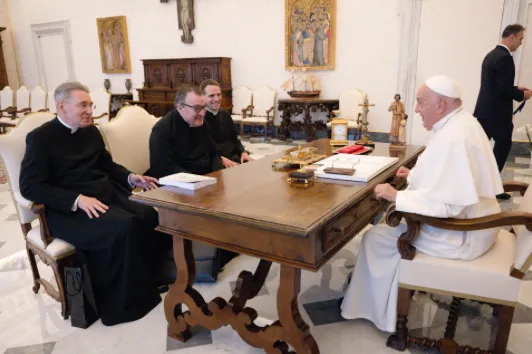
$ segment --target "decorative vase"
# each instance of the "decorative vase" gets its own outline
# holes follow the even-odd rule
[[[105,88],[108,93],[111,86],[110,80],[108,79],[104,79],[104,88]]]
[[[132,84],[131,79],[127,78],[126,80],[125,78],[125,86],[127,90],[128,95],[129,94],[132,87]]]

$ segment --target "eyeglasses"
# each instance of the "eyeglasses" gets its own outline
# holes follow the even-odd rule
[[[86,102],[81,102],[76,104],[67,102],[64,103],[66,103],[74,106],[79,109],[86,110],[90,108],[93,110],[97,109],[96,108],[96,105],[92,103]]]
[[[194,106],[186,104],[187,103],[180,103],[183,105],[192,108],[196,113],[200,113],[200,112],[205,110],[206,108],[205,104],[204,106],[194,105]]]

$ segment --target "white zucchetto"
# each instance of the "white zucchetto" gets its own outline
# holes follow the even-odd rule
[[[434,92],[447,97],[452,98],[457,98],[457,99],[461,98],[461,94],[459,89],[454,79],[448,76],[443,75],[439,75],[430,78],[425,81],[425,85]]]

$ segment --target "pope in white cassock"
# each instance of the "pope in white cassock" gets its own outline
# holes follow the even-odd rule
[[[480,217],[501,212],[495,196],[503,192],[502,183],[491,146],[486,135],[476,119],[463,109],[459,89],[451,77],[437,76],[428,80],[418,89],[416,111],[421,115],[425,129],[434,131],[425,150],[419,157],[412,171],[402,166],[397,173],[398,177],[407,178],[408,188],[399,192],[388,184],[380,184],[374,189],[375,196],[396,203],[396,210],[441,218],[469,218]],[[394,332],[396,328],[396,318],[400,255],[397,248],[397,239],[407,228],[403,222],[396,229],[383,223],[372,227],[363,237],[350,284],[341,307],[343,317],[347,319],[363,318],[372,321],[381,331]],[[495,241],[497,229],[467,232],[446,230],[424,225],[414,244],[418,251],[437,257],[467,260],[475,259],[487,251]]]

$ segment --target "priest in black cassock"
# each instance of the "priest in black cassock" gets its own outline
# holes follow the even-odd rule
[[[205,108],[205,100],[200,89],[196,86],[184,85],[179,88],[174,103],[175,107],[154,125],[150,138],[150,174],[158,178],[181,172],[204,175],[224,168],[216,146],[212,138],[209,126],[204,124]]]
[[[155,178],[133,174],[124,167],[114,163],[97,128],[92,123],[92,102],[87,87],[77,82],[68,82],[58,86],[54,92],[58,117],[29,133],[26,140],[27,144],[25,155],[21,165],[20,186],[22,195],[29,200],[45,205],[49,229],[53,236],[64,240],[75,246],[79,262],[87,264],[103,325],[113,325],[140,319],[153,309],[161,300],[154,282],[157,256],[167,236],[153,230],[158,224],[158,215],[154,209],[133,202],[128,199],[134,186],[149,189],[155,188]]]
[[[201,83],[200,88],[203,93],[207,110],[205,115],[205,119],[209,126],[214,140],[217,145],[218,151],[221,156],[224,167],[228,168],[249,161],[253,160],[243,146],[237,136],[234,122],[229,113],[221,108],[222,98],[221,88],[218,82],[209,78]]]

